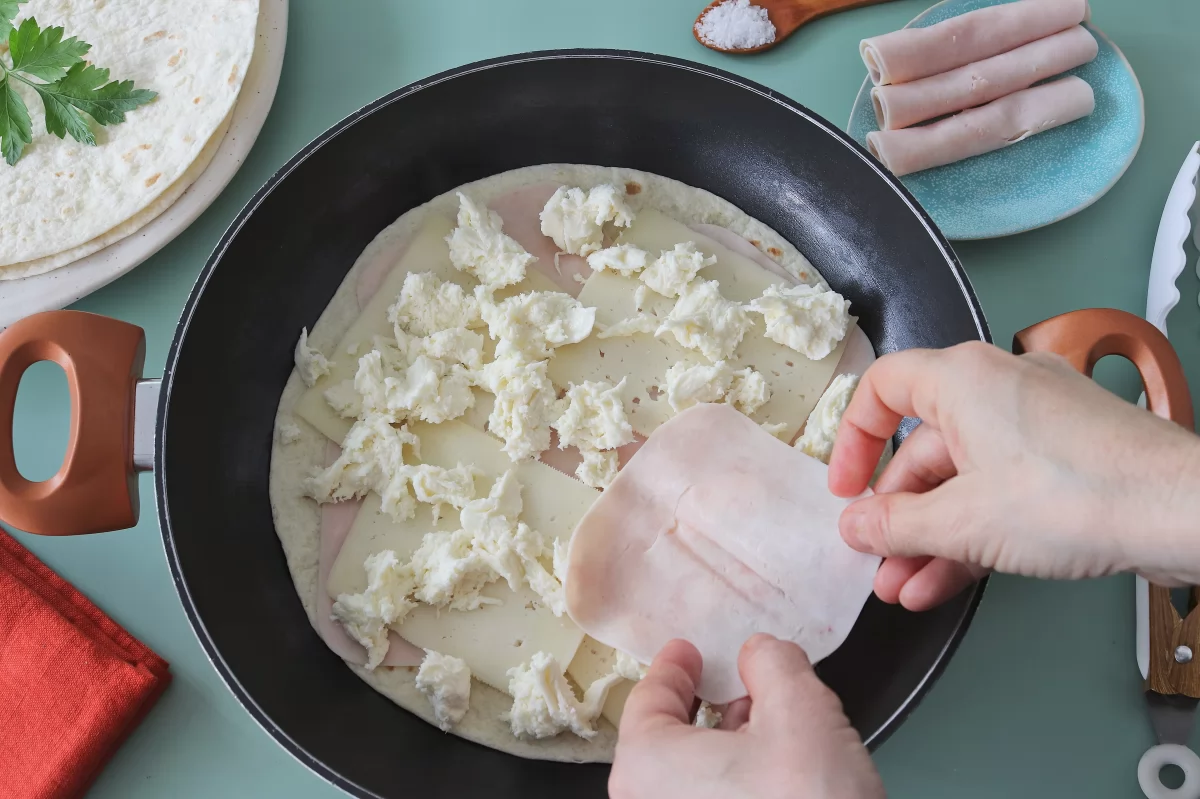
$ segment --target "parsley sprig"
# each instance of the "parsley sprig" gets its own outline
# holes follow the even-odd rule
[[[0,41],[7,36],[10,64],[0,55],[0,153],[9,165],[15,164],[22,154],[24,147],[32,141],[32,124],[27,106],[13,86],[16,81],[33,88],[44,106],[46,130],[62,139],[68,134],[77,141],[87,145],[95,145],[95,138],[84,114],[102,126],[125,122],[125,113],[151,101],[158,95],[151,90],[135,89],[132,81],[109,81],[109,70],[83,62],[92,45],[72,37],[63,40],[64,28],[54,26],[42,29],[33,18],[25,19],[18,28],[11,23],[22,0],[0,0]]]

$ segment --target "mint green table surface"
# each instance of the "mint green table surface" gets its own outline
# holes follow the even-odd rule
[[[137,270],[74,306],[138,324],[147,330],[147,375],[160,374],[176,321],[193,281],[225,227],[255,190],[298,149],[340,118],[398,86],[470,61],[527,50],[578,47],[630,48],[688,58],[743,74],[844,125],[865,71],[856,52],[859,39],[900,27],[930,3],[904,0],[815,22],[769,53],[751,57],[722,56],[696,45],[689,30],[702,0],[457,0],[294,0],[291,9],[287,56],[275,105],[252,154],[222,196],[190,229]],[[1133,578],[1121,577],[1075,584],[1041,582],[994,577],[970,632],[940,682],[875,757],[893,798],[1087,797],[1097,799],[1139,796],[1134,767],[1151,740],[1133,655]],[[1161,208],[1188,146],[1200,138],[1200,3],[1195,0],[1093,0],[1094,22],[1123,49],[1145,89],[1147,125],[1143,148],[1127,174],[1104,199],[1080,214],[1048,228],[1005,239],[956,246],[981,300],[996,341],[1006,346],[1015,331],[1051,315],[1088,306],[1110,306],[1143,313],[1148,265]],[[173,665],[174,684],[99,779],[91,795],[99,799],[246,797],[328,798],[342,795],[286,755],[253,721],[219,681],[188,626],[168,573],[155,515],[151,477],[142,476],[143,514],[135,530],[58,541],[21,534],[18,538]],[[18,462],[31,479],[54,473],[66,446],[68,404],[62,371],[43,363],[29,371],[19,397],[15,433]],[[1183,299],[1171,318],[1171,334],[1200,397],[1200,286],[1191,266],[1180,281]],[[1138,395],[1135,374],[1127,367],[1102,368],[1101,381],[1131,400]]]

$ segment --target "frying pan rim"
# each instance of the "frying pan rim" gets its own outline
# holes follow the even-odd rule
[[[580,48],[536,51],[497,57],[466,64],[413,82],[367,104],[338,121],[299,150],[260,187],[229,224],[191,288],[173,336],[164,369],[157,419],[155,493],[161,536],[173,582],[190,625],[204,653],[222,681],[255,722],[286,751],[316,775],[348,793],[366,799],[384,799],[377,794],[342,776],[291,738],[255,701],[222,657],[197,610],[181,568],[168,506],[165,449],[167,418],[181,346],[208,281],[245,223],[278,185],[322,147],[362,119],[413,94],[480,71],[526,63],[570,59],[607,59],[636,62],[693,72],[734,85],[773,102],[813,124],[843,144],[889,185],[919,220],[940,251],[967,302],[980,341],[993,342],[982,308],[954,250],[912,194],[845,132],[789,98],[758,83],[720,69],[669,56],[622,49]],[[986,587],[986,577],[971,589],[972,596],[955,623],[954,632],[939,652],[933,665],[891,716],[863,742],[873,750],[886,740],[913,710],[943,672],[967,632]]]

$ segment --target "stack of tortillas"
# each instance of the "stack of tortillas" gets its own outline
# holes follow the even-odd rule
[[[64,26],[64,38],[74,36],[93,45],[86,60],[111,70],[110,80],[127,80],[159,94],[154,101],[127,114],[125,123],[103,127],[91,122],[97,145],[91,146],[47,134],[41,104],[27,87],[16,84],[31,112],[34,139],[15,166],[0,163],[0,280],[16,280],[60,268],[132,234],[170,207],[207,167],[224,135],[254,52],[259,0],[31,0],[22,4],[15,23],[33,16],[42,27]]]

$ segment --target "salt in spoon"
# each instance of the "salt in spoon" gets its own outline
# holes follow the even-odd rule
[[[777,45],[801,27],[814,19],[844,10],[878,4],[890,0],[752,0],[753,5],[766,9],[769,19],[775,28],[775,37],[773,41],[755,47],[745,48],[721,48],[706,40],[701,36],[699,30],[702,19],[711,9],[729,0],[715,0],[701,12],[693,26],[693,33],[698,42],[711,49],[721,52],[739,54],[748,54],[764,51]]]

